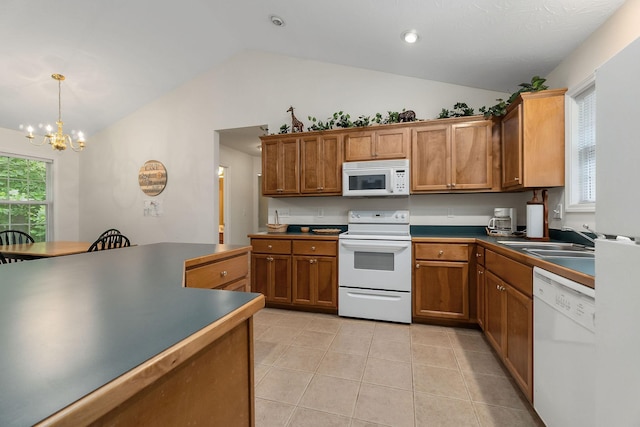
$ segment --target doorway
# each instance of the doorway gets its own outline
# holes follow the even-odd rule
[[[219,216],[218,239],[219,244],[225,244],[225,221],[228,216],[226,213],[227,208],[229,203],[227,199],[229,193],[227,187],[228,182],[225,178],[227,174],[228,166],[218,166],[219,196]]]
[[[222,180],[219,175],[219,200],[220,208],[219,215],[220,231],[223,235],[223,243],[228,244],[249,244],[248,235],[259,231],[259,219],[261,190],[255,176],[261,173],[261,145],[260,136],[267,134],[267,127],[263,125],[250,127],[218,130],[219,152],[218,166],[224,168]]]

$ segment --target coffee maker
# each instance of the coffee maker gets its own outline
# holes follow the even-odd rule
[[[512,236],[517,230],[516,209],[512,208],[494,208],[494,216],[489,221],[487,228],[487,234],[494,236]]]

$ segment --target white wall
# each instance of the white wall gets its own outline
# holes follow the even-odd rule
[[[297,117],[308,126],[308,114],[322,120],[342,109],[354,117],[409,108],[415,110],[419,118],[433,118],[443,108],[451,108],[458,100],[475,107],[494,104],[496,98],[505,98],[506,94],[259,52],[247,51],[185,84],[91,138],[91,143],[80,164],[81,186],[81,237],[87,238],[102,229],[118,225],[139,244],[160,241],[215,242],[217,234],[217,182],[215,173],[218,163],[215,129],[229,129],[268,123],[271,132],[277,132],[281,124],[290,124],[290,116],[284,111],[292,104],[296,109]],[[597,67],[636,37],[640,29],[636,22],[640,12],[639,0],[630,0],[547,78],[550,87],[571,87],[594,71]],[[493,206],[515,206],[522,212],[530,194],[448,195],[411,197],[411,209],[415,210],[414,221],[422,223],[447,223],[480,224]],[[164,216],[157,218],[142,217],[143,194],[137,186],[137,169],[148,159],[160,160],[167,166],[169,179],[167,188],[158,198],[163,200]],[[338,198],[302,199],[270,200],[270,212],[282,204],[293,204],[313,211],[318,203],[342,213],[347,206]],[[563,223],[578,228],[584,222],[593,223],[593,215],[568,214]],[[563,190],[550,190],[550,207],[563,200]],[[454,218],[442,215],[450,207],[454,208]],[[551,220],[551,227],[558,228],[563,224]],[[521,213],[518,223],[524,224],[525,218]]]
[[[52,239],[73,241],[79,239],[79,163],[84,153],[77,153],[70,150],[63,152],[53,151],[49,145],[44,146],[34,146],[25,138],[24,133],[0,127],[0,154],[28,156],[41,159],[52,160],[53,180],[53,197],[54,201],[53,210],[54,223]]]
[[[547,84],[551,87],[566,87],[570,90],[578,85],[592,75],[603,64],[626,46],[640,36],[640,0],[627,0],[617,11],[580,46],[547,76]],[[550,228],[560,228],[563,224],[582,230],[582,224],[587,223],[593,228],[597,229],[595,222],[595,213],[568,212],[562,221],[550,219]],[[564,189],[554,189],[549,192],[550,211],[557,203],[564,203]]]
[[[311,115],[323,120],[339,109],[348,112],[354,117],[409,108],[415,110],[418,118],[433,118],[444,108],[452,108],[454,103],[462,101],[476,108],[494,104],[496,98],[503,98],[507,94],[418,79],[259,52],[249,51],[235,57],[164,96],[91,138],[91,146],[85,151],[81,168],[81,236],[92,236],[100,230],[112,226],[118,228],[139,244],[161,241],[210,242],[217,241],[218,209],[216,172],[219,160],[216,154],[217,135],[213,130],[252,126],[267,123],[271,132],[276,132],[282,124],[291,122],[286,109],[293,104],[299,119],[308,124],[307,116]],[[142,208],[145,197],[138,187],[136,174],[144,162],[151,159],[164,162],[168,172],[167,188],[156,198],[163,201],[164,216],[152,218],[142,216]]]
[[[227,184],[226,213],[225,244],[249,244],[248,234],[255,232],[254,225],[254,220],[257,216],[254,205],[254,188],[256,179],[253,169],[254,157],[220,144],[220,165],[227,167],[225,179]]]

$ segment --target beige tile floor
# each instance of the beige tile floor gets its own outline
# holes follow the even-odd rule
[[[355,427],[392,426],[542,426],[529,404],[512,381],[480,331],[415,324],[409,325],[343,318],[339,316],[271,309],[264,309],[254,316],[256,407],[256,427],[287,426]]]

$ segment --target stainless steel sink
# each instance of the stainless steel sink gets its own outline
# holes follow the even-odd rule
[[[523,248],[524,251],[538,257],[543,258],[595,258],[595,251],[583,248],[582,249],[578,248],[566,250],[546,249],[541,249]]]
[[[518,241],[502,240],[497,243],[520,249],[530,254],[539,258],[594,258],[595,254],[593,249],[579,244],[556,242],[538,242]]]
[[[498,241],[498,243],[503,244],[507,246],[513,247],[521,249],[540,249],[563,250],[583,250],[585,246],[570,243],[554,242],[539,242],[517,241],[511,241],[508,240],[504,241]]]

